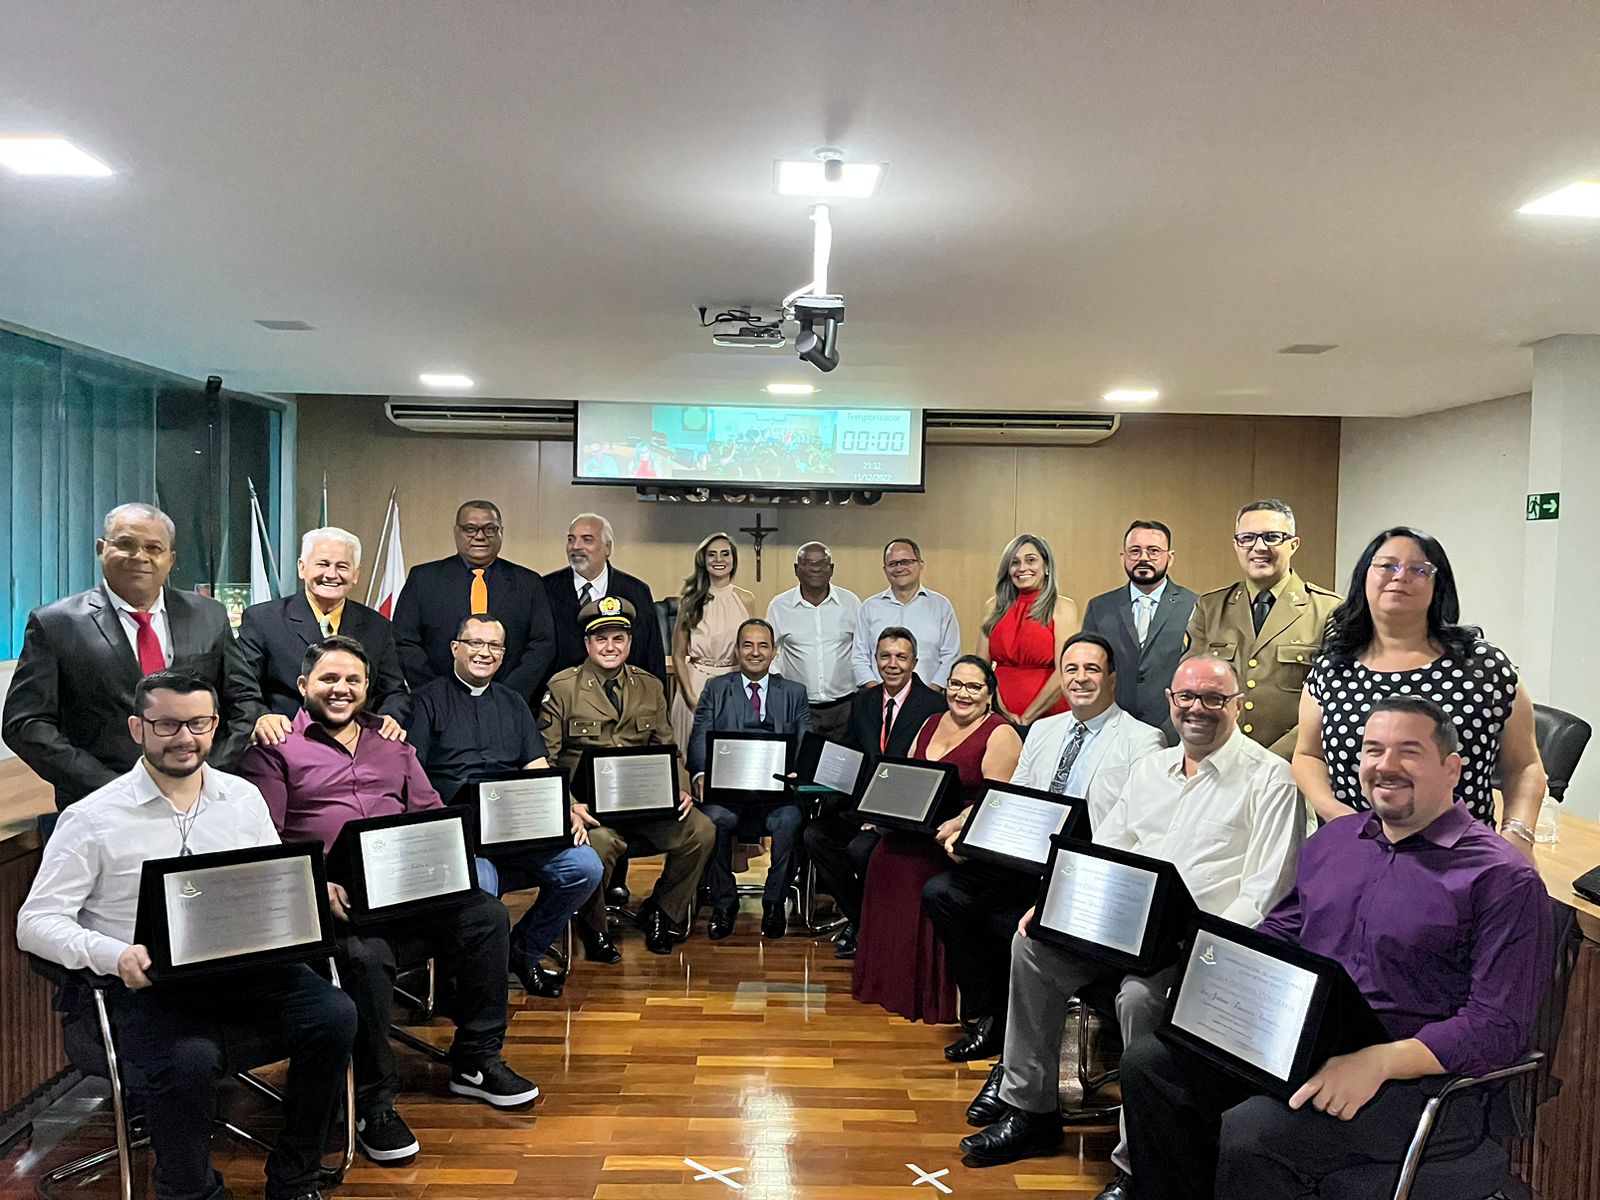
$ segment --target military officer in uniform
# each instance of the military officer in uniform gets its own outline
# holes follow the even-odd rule
[[[1291,568],[1291,561],[1300,544],[1291,507],[1279,499],[1261,499],[1245,505],[1236,516],[1235,548],[1244,576],[1243,581],[1201,595],[1189,621],[1186,658],[1209,653],[1232,664],[1245,694],[1239,720],[1241,730],[1251,739],[1287,759],[1292,756],[1302,684],[1319,651],[1329,616],[1342,599],[1337,593],[1302,580]]]
[[[582,664],[558,672],[549,682],[539,721],[552,760],[572,775],[585,748],[661,745],[673,742],[663,683],[648,671],[627,663],[637,611],[628,600],[608,595],[585,605],[577,615],[588,656]],[[717,840],[715,826],[684,791],[677,815],[630,824],[625,834],[599,823],[583,804],[574,805],[574,820],[586,826],[589,843],[602,859],[606,879],[626,852],[635,856],[664,854],[667,860],[660,879],[640,914],[647,950],[664,955],[689,934],[698,883]],[[598,887],[579,912],[577,927],[588,960],[615,964],[622,957],[608,935],[603,887]]]

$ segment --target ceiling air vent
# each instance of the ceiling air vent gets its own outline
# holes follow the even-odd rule
[[[1296,343],[1283,348],[1278,353],[1293,355],[1320,355],[1337,348],[1337,344],[1307,343]]]
[[[924,415],[928,442],[936,444],[1070,446],[1095,444],[1111,436],[1119,428],[1121,417],[1115,414],[1090,413],[927,410]]]
[[[575,435],[575,404],[570,401],[444,401],[389,399],[384,407],[390,422],[411,432],[465,435],[482,435],[541,440],[571,440]]]

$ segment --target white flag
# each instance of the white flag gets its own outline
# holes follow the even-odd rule
[[[252,488],[251,497],[252,515],[250,569],[250,604],[259,604],[274,598],[261,533],[264,522],[257,497]]]
[[[394,608],[405,581],[406,573],[401,542],[400,523],[397,500],[391,499],[390,510],[387,522],[389,533],[382,577],[375,607],[387,618],[393,619]]]

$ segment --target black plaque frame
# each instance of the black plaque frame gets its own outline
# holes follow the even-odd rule
[[[600,819],[602,824],[622,826],[628,823],[665,817],[677,817],[681,785],[678,767],[679,763],[677,747],[671,743],[643,746],[586,748],[582,754],[571,782],[573,796],[579,802],[588,805],[591,815]],[[596,762],[603,759],[652,755],[669,758],[671,765],[672,794],[669,802],[660,807],[602,813],[596,808],[593,798],[593,773]]]
[[[955,852],[965,858],[1001,866],[1038,876],[1044,873],[1051,852],[1047,850],[1045,860],[1040,862],[1017,856],[1002,853],[967,842],[967,836],[985,803],[994,794],[1020,796],[1070,809],[1062,828],[1055,836],[1086,842],[1091,840],[1090,815],[1086,798],[1068,796],[1008,783],[989,782],[970,812],[954,845]]]
[[[467,901],[478,888],[476,863],[475,808],[463,805],[449,805],[439,808],[354,820],[346,823],[335,840],[329,859],[330,878],[344,887],[349,897],[348,911],[351,924],[361,926],[386,924],[409,916],[452,909]],[[460,821],[462,828],[469,886],[449,893],[373,908],[369,906],[361,846],[361,833],[438,821]]]
[[[961,785],[957,766],[948,762],[900,757],[882,756],[873,761],[859,788],[856,809],[863,823],[892,829],[933,835],[944,821],[953,815],[959,802]],[[883,767],[907,767],[939,773],[944,776],[936,792],[927,817],[920,821],[874,811],[865,807],[874,776]]]
[[[796,802],[792,780],[789,786],[777,786],[768,791],[754,791],[712,786],[712,767],[719,743],[726,742],[753,741],[773,743],[780,742],[785,746],[783,775],[787,776],[794,768],[795,752],[793,739],[788,735],[774,732],[745,730],[747,731],[712,731],[707,736],[706,773],[704,777],[703,802],[733,808],[754,805],[776,805]]]
[[[836,739],[830,739],[812,729],[803,735],[793,769],[797,775],[800,785],[814,789],[813,794],[824,796],[847,795],[853,800],[859,796],[873,763],[871,757]],[[840,792],[828,786],[817,783],[815,775],[824,747],[830,743],[861,755],[861,763],[858,769],[855,783],[849,792]]]
[[[469,803],[474,812],[479,839],[478,849],[485,857],[522,850],[560,850],[571,846],[574,833],[571,809],[571,792],[565,773],[557,767],[488,773],[475,776],[457,793],[456,803]],[[483,841],[482,797],[479,785],[504,781],[515,781],[553,777],[560,781],[562,818],[561,832],[544,838],[533,838],[491,843]]]

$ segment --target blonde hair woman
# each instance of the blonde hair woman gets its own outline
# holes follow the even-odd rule
[[[993,665],[999,684],[996,709],[1015,725],[1028,726],[1036,719],[1067,711],[1056,666],[1066,640],[1081,629],[1081,615],[1072,598],[1060,594],[1054,556],[1048,543],[1040,536],[1025,532],[1010,541],[1000,559],[994,596],[987,603],[976,655]]]
[[[686,754],[692,728],[694,711],[706,682],[735,668],[735,638],[740,625],[752,615],[753,594],[733,583],[738,568],[738,551],[730,536],[720,531],[705,538],[695,550],[693,573],[685,579],[680,595],[671,648],[674,675],[678,684],[670,710],[675,744]]]

